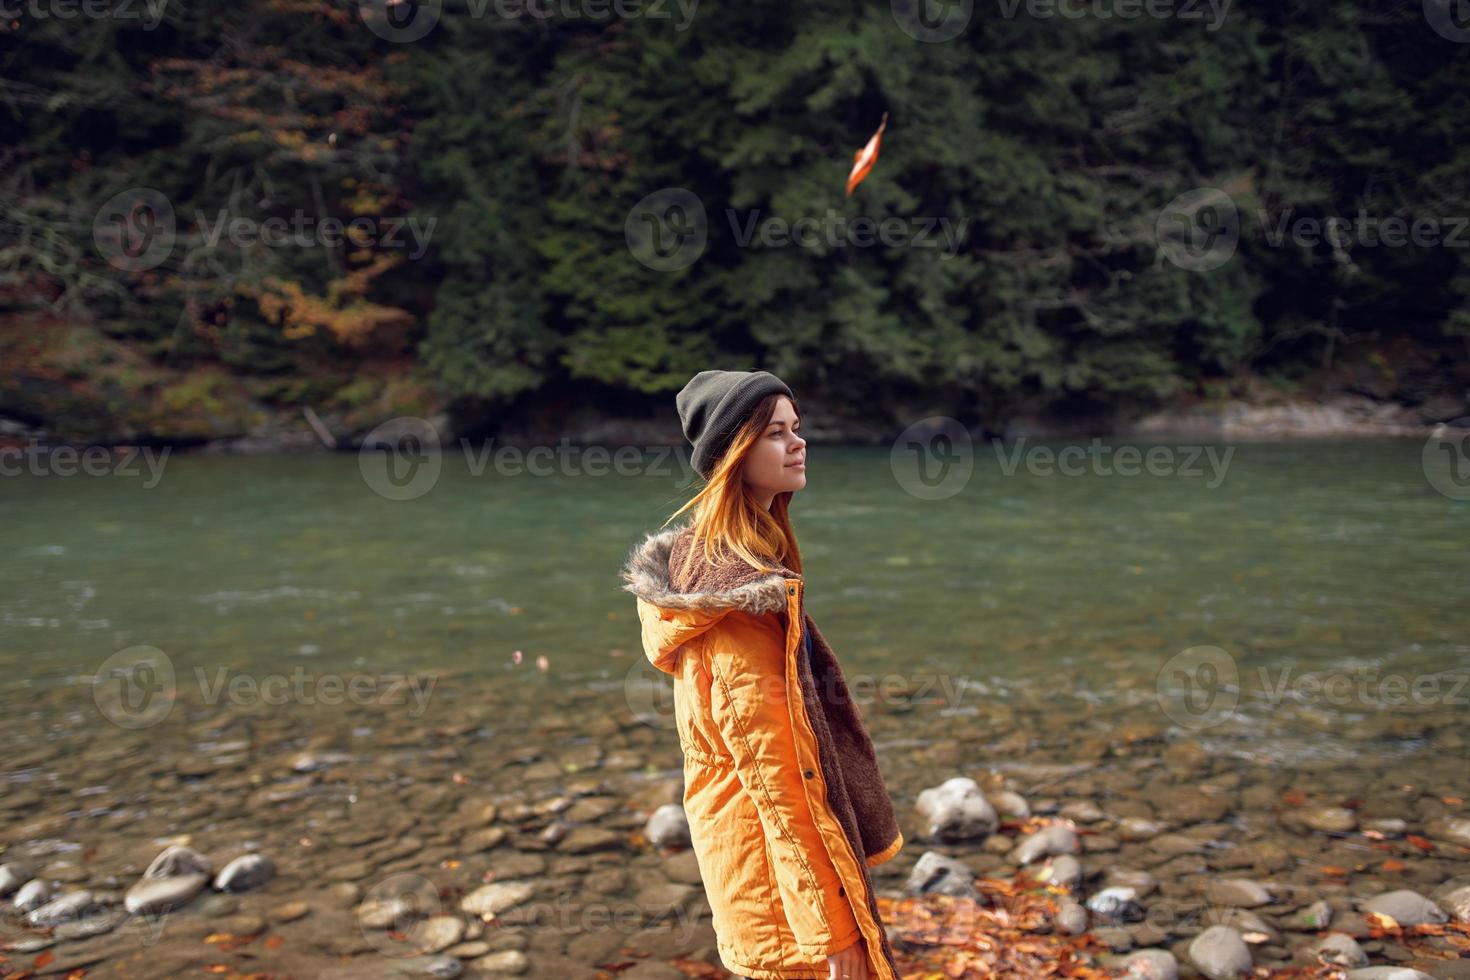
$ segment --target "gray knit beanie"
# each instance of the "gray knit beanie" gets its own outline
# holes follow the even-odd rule
[[[693,445],[691,464],[701,476],[707,479],[737,430],[747,419],[754,408],[763,398],[775,392],[794,398],[788,386],[776,376],[766,371],[738,371],[706,370],[696,374],[676,395],[676,404],[685,436]]]

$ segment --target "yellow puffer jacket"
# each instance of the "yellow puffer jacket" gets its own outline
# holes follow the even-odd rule
[[[865,729],[841,729],[845,742],[837,747],[824,710],[810,711],[817,689],[800,656],[811,658],[814,629],[802,603],[803,579],[795,573],[719,576],[683,593],[670,581],[669,558],[685,525],[654,533],[634,550],[624,571],[625,588],[636,595],[644,650],[653,666],[674,678],[674,715],[684,762],[684,805],[724,967],[738,975],[764,980],[828,977],[826,957],[864,938],[873,977],[896,980],[898,974],[865,870],[891,859],[903,845],[885,790],[865,786],[865,802],[849,808],[847,795],[839,796],[847,820],[828,800],[829,781],[841,786],[840,759],[867,760],[873,768],[857,773],[871,783],[877,775]],[[886,829],[866,854],[858,822]]]

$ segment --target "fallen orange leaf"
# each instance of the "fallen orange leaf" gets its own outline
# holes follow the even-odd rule
[[[886,125],[888,114],[885,112],[878,128],[865,146],[854,154],[854,163],[847,180],[846,195],[850,197],[854,190],[869,173],[878,159],[881,141]]]

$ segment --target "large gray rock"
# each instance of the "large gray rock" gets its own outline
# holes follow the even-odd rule
[[[926,835],[934,839],[952,841],[982,838],[993,832],[998,822],[996,811],[975,782],[967,777],[953,777],[938,786],[923,790],[918,797],[916,805]]]

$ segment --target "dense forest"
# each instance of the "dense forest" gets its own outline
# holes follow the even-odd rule
[[[476,426],[547,399],[583,399],[617,411],[672,405],[672,393],[703,367],[767,367],[804,392],[835,393],[878,420],[915,400],[991,424],[1021,410],[1098,412],[1226,392],[1255,378],[1287,386],[1351,364],[1377,366],[1379,394],[1410,400],[1466,379],[1470,348],[1470,33],[1448,2],[1003,0],[993,3],[638,0],[28,1],[8,6],[0,32],[0,415],[84,438],[201,438],[248,429],[272,412],[310,407],[348,430],[394,415],[448,411]],[[887,112],[880,162],[849,198],[847,170]]]

